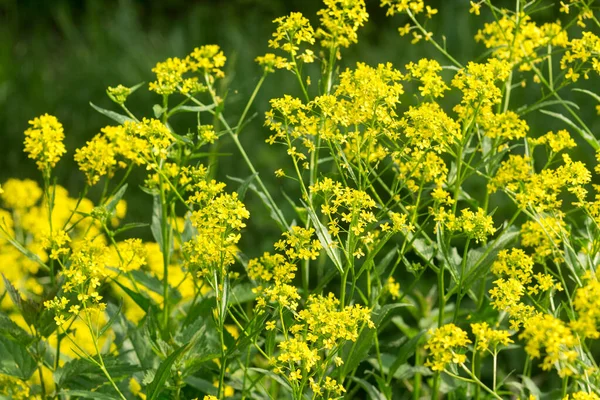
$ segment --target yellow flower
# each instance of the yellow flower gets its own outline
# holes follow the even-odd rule
[[[58,121],[56,117],[46,114],[29,121],[30,127],[25,131],[24,152],[29,153],[29,158],[36,160],[38,168],[46,173],[57,164],[60,158],[66,151],[65,147],[63,143],[64,137],[64,130],[62,124]]]
[[[471,7],[469,11],[469,12],[474,14],[476,15],[480,15],[480,12],[481,4],[470,1],[470,5]]]
[[[364,25],[369,16],[367,12],[364,0],[324,0],[325,8],[318,11],[317,13],[320,17],[321,27],[316,30],[315,37],[320,38],[322,43],[323,47],[333,49],[340,47],[348,47],[352,44],[358,42],[357,30]]]
[[[493,350],[494,353],[499,345],[506,346],[514,342],[510,337],[510,331],[491,329],[485,321],[481,323],[475,323],[470,325],[473,333],[476,337],[477,350],[482,351],[490,350],[490,346]]]
[[[113,172],[113,168],[116,166],[117,162],[115,158],[115,152],[113,144],[107,140],[106,136],[97,135],[91,140],[87,142],[86,146],[76,150],[74,159],[79,164],[79,169],[85,173],[87,178],[87,183],[91,186],[99,182],[101,176],[107,175],[111,177]]]
[[[471,343],[465,331],[453,324],[447,324],[435,329],[430,329],[428,333],[431,335],[426,344],[424,349],[429,350],[430,356],[426,361],[425,366],[429,367],[434,371],[443,371],[448,364],[463,364],[466,360],[466,355],[459,352],[467,349],[467,345]]]
[[[4,183],[4,190],[1,197],[4,207],[11,209],[23,211],[35,205],[41,197],[43,193],[43,191],[35,181],[27,179],[23,180],[19,180],[11,178]]]

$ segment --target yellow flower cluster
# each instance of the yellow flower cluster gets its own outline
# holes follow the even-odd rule
[[[132,92],[131,88],[126,87],[120,84],[115,87],[107,87],[107,93],[109,98],[119,105],[123,105],[126,101],[128,97]]]
[[[563,56],[561,60],[561,68],[569,70],[564,78],[577,81],[583,72],[584,79],[588,79],[590,70],[600,74],[600,61],[598,57],[600,53],[600,37],[589,31],[584,31],[581,39],[572,39],[568,44],[568,49]]]
[[[191,77],[185,77],[185,73],[202,73],[211,85],[216,78],[224,78],[224,73],[221,68],[225,65],[226,59],[223,53],[217,45],[206,45],[196,49],[183,59],[175,57],[158,63],[152,70],[156,75],[156,81],[149,83],[150,90],[162,95],[167,96],[177,92],[187,95],[193,95],[197,93],[205,91],[206,87],[199,80],[197,76]]]
[[[578,314],[578,318],[571,323],[571,328],[582,335],[583,337],[596,339],[600,338],[600,332],[597,330],[600,323],[600,283],[598,280],[597,275],[593,275],[588,271],[583,278],[585,285],[577,289],[573,301],[573,305]]]
[[[266,251],[260,258],[251,259],[247,266],[248,274],[251,279],[255,280],[260,284],[252,290],[259,295],[256,308],[259,313],[263,311],[267,304],[267,302],[274,303],[283,308],[288,308],[292,310],[296,310],[300,296],[296,287],[291,284],[295,276],[297,269],[296,265],[286,260],[285,256],[278,254],[272,255]]]
[[[557,153],[565,149],[568,149],[576,147],[576,142],[572,138],[568,131],[563,129],[558,131],[557,133],[549,132],[544,135],[534,139],[529,139],[529,143],[533,146],[542,145],[546,145],[553,153]]]
[[[488,49],[493,49],[492,56],[498,59],[506,61],[512,65],[518,66],[521,71],[530,71],[535,64],[541,62],[546,54],[548,45],[565,48],[568,43],[568,35],[559,22],[547,23],[539,26],[531,20],[531,17],[522,13],[519,15],[506,13],[494,22],[485,23],[484,28],[478,31],[475,37],[476,41],[483,42]]]
[[[317,239],[313,239],[315,231],[313,228],[307,229],[297,226],[293,226],[290,231],[283,232],[283,239],[274,244],[275,250],[284,251],[287,256],[292,262],[296,260],[315,260],[318,256],[322,247],[320,243]]]
[[[452,85],[460,90],[463,94],[461,102],[453,108],[463,121],[470,123],[472,118],[476,115],[489,115],[492,106],[500,102],[502,97],[502,91],[494,84],[499,81],[502,82],[508,78],[511,70],[511,66],[508,62],[492,58],[486,63],[479,63],[469,62],[466,67],[458,71],[452,81]]]
[[[501,138],[507,140],[513,140],[522,138],[526,136],[529,129],[529,127],[525,121],[521,119],[515,112],[509,110],[503,113],[486,115],[486,117],[481,119],[481,124],[485,131],[485,135],[493,139]]]
[[[410,78],[418,80],[422,83],[418,88],[422,97],[432,96],[433,98],[443,97],[445,91],[449,90],[449,88],[438,73],[443,69],[437,61],[424,58],[419,60],[416,64],[411,62],[405,66],[408,72],[405,78]]]
[[[338,47],[349,47],[350,45],[358,42],[357,30],[365,24],[369,16],[367,12],[364,0],[324,0],[325,7],[317,12],[320,17],[321,27],[316,30],[315,37],[321,39],[323,47],[334,49]]]
[[[62,326],[73,317],[77,317],[80,311],[93,311],[97,312],[104,311],[106,304],[100,301],[104,298],[99,293],[98,289],[109,275],[109,248],[102,244],[91,242],[84,242],[79,249],[75,250],[70,258],[71,263],[61,272],[65,278],[63,289],[66,295],[57,296],[53,300],[45,301],[44,306],[48,309],[52,310],[56,313],[55,320],[57,325]],[[69,296],[72,292],[76,297]]]
[[[424,366],[430,367],[432,371],[444,371],[447,365],[452,364],[463,364],[466,360],[466,355],[460,351],[466,350],[471,341],[470,341],[466,332],[454,324],[447,324],[438,328],[429,330],[430,337],[425,345],[425,349],[429,351],[429,356]]]
[[[578,353],[576,349],[579,345],[579,341],[573,333],[565,323],[559,319],[549,314],[536,314],[523,323],[523,331],[518,337],[526,341],[525,350],[532,358],[540,358],[545,354],[541,366],[543,370],[548,371],[554,366],[561,377],[573,375],[577,370],[572,366],[578,358]]]
[[[188,198],[188,204],[199,208],[191,216],[192,225],[196,228],[197,234],[189,241],[184,244],[183,250],[186,255],[186,262],[189,269],[196,272],[200,276],[212,276],[212,271],[216,270],[224,277],[227,273],[227,268],[234,263],[237,250],[236,246],[241,237],[240,231],[246,226],[244,220],[249,219],[249,213],[242,202],[238,198],[237,193],[224,193],[225,184],[219,183],[214,180],[208,181],[203,180],[196,184],[196,193]]]
[[[565,396],[562,400],[600,400],[600,396],[594,393],[583,392],[581,391],[579,392],[575,392],[569,395]]]
[[[514,342],[510,338],[511,334],[509,331],[503,330],[495,330],[489,327],[489,325],[485,322],[480,323],[475,323],[471,324],[472,331],[476,338],[476,348],[480,351],[490,351],[494,353],[496,352],[498,346],[506,346]]]
[[[26,400],[30,399],[30,388],[26,383],[19,379],[8,375],[0,374],[0,395],[8,399],[19,400]]]
[[[296,316],[298,323],[288,328],[292,335],[279,344],[280,353],[276,360],[275,372],[282,375],[287,375],[288,380],[292,382],[300,380],[305,376],[314,374],[318,362],[323,359],[319,351],[329,351],[328,358],[332,357],[346,341],[355,342],[364,327],[375,328],[370,316],[370,310],[359,305],[353,305],[340,308],[340,301],[331,293],[327,296],[309,296],[305,309],[301,310]],[[343,360],[336,357],[334,361],[339,366]],[[334,383],[329,381],[332,388]]]
[[[314,52],[308,48],[303,53],[299,53],[301,44],[313,45],[315,42],[315,32],[308,19],[298,12],[291,12],[288,16],[278,18],[273,21],[277,26],[276,30],[269,41],[269,47],[275,49],[281,49],[290,55],[292,61],[280,62],[273,66],[280,68],[293,69],[297,59],[299,59],[306,63],[310,63],[314,61]]]
[[[521,228],[521,242],[524,247],[533,247],[534,252],[533,256],[536,262],[542,263],[549,256],[556,255],[552,258],[556,261],[560,260],[563,253],[562,246],[563,236],[568,235],[566,229],[566,225],[562,217],[561,213],[555,213],[557,216],[542,216],[535,221],[528,221],[523,224]]]
[[[31,126],[25,131],[24,151],[29,154],[29,158],[35,159],[39,170],[43,171],[47,174],[50,169],[54,167],[66,150],[63,143],[64,137],[64,128],[57,118],[47,114],[45,114],[28,122]]]
[[[491,303],[494,308],[508,313],[512,327],[516,329],[537,314],[534,308],[522,302],[522,297],[527,293],[534,295],[554,289],[559,291],[563,290],[562,285],[555,282],[551,275],[541,273],[533,274],[534,259],[520,249],[514,248],[509,251],[505,249],[499,252],[496,261],[492,264],[491,271],[500,278],[494,282],[494,286],[489,292],[492,299]]]
[[[381,7],[386,7],[387,9],[386,15],[390,16],[397,13],[410,12],[414,14],[418,14],[424,11],[425,7],[423,0],[381,0]]]
[[[466,235],[468,238],[473,239],[477,242],[484,241],[490,236],[494,234],[496,230],[493,225],[493,221],[492,217],[486,214],[485,210],[479,208],[475,213],[469,209],[461,209],[461,215],[458,217],[449,212],[445,211],[444,207],[441,207],[437,210],[435,210],[435,217],[436,221],[442,222],[447,229],[451,232],[460,232]]]
[[[92,186],[99,182],[100,177],[107,175],[110,179],[113,173],[113,170],[117,164],[115,157],[115,149],[113,144],[103,135],[98,135],[87,142],[85,146],[76,150],[74,158],[79,165],[79,169],[85,173],[88,185]]]

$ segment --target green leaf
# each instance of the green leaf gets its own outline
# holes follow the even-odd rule
[[[203,112],[213,110],[215,107],[214,103],[210,105],[200,106],[191,106],[183,105],[172,109],[169,113],[171,115],[182,112],[190,112],[194,113]]]
[[[253,192],[257,194],[263,203],[270,213],[270,217],[277,223],[279,227],[282,231],[286,231],[289,229],[283,213],[277,206],[276,204],[271,203],[265,193],[260,190],[253,184],[249,184],[248,188]],[[228,178],[232,180],[241,183],[245,182],[238,178],[232,177]]]
[[[311,208],[310,208],[303,202],[302,202],[315,229],[318,238],[323,248],[328,256],[334,264],[338,270],[340,274],[343,274],[343,267],[341,257],[339,251],[337,247],[334,243],[326,227],[323,225],[318,217]]]
[[[0,335],[4,336],[17,342],[27,347],[33,341],[33,337],[28,334],[25,330],[20,327],[13,321],[4,313],[0,311]]]
[[[375,400],[386,400],[382,393],[377,390],[374,386],[365,380],[351,375],[350,379],[358,383],[367,393],[370,399]]]
[[[596,101],[600,102],[600,95],[597,94],[591,91],[584,89],[577,88],[573,88],[572,91],[574,91],[584,93],[590,96],[596,100]],[[579,109],[579,107],[576,108]]]
[[[397,357],[394,362],[389,369],[389,374],[394,375],[400,366],[406,364],[408,358],[414,354],[418,344],[425,331],[423,330],[409,340],[402,344],[398,350]]]
[[[5,336],[0,336],[0,373],[16,377],[26,381],[31,377],[37,366],[35,361],[28,351],[26,346]]]
[[[238,197],[242,202],[244,199],[247,191],[250,185],[254,179],[258,176],[258,172],[256,172],[245,179],[241,184],[237,190],[238,196]],[[232,178],[228,176],[229,179],[233,179]]]
[[[582,127],[580,127],[574,122],[570,120],[570,119],[559,113],[552,112],[547,110],[540,110],[540,112],[553,117],[559,119],[563,121],[577,131],[582,138],[586,141],[596,150],[600,150],[600,143],[593,135],[593,134]]]
[[[140,293],[138,293],[123,285],[116,280],[112,281],[117,284],[132,300],[146,312],[155,305],[154,304],[151,299]]]
[[[153,381],[148,385],[147,390],[147,398],[150,400],[155,400],[162,390],[163,390],[165,383],[171,374],[171,367],[183,353],[187,352],[192,346],[192,341],[186,345],[179,348],[169,355],[161,364],[155,374]]]
[[[127,223],[118,229],[114,231],[115,235],[129,230],[138,228],[142,228],[150,226],[148,223]]]
[[[133,122],[134,121],[130,118],[126,116],[97,106],[91,102],[90,103],[91,107],[93,108],[100,113],[119,123],[119,124],[123,124],[128,121]]]
[[[99,392],[88,391],[84,390],[66,390],[60,392],[60,396],[61,395],[72,397],[72,396],[90,399],[105,400],[112,400],[119,399],[119,397],[112,396],[108,394]]]
[[[107,323],[99,330],[97,337],[101,337],[113,324],[116,320],[120,314],[122,310],[122,306],[123,304],[121,301],[117,310],[111,317]]]
[[[110,200],[106,205],[106,210],[111,214],[113,214],[119,201],[122,199],[127,189],[128,185],[129,184],[125,183]]]
[[[54,373],[54,379],[62,389],[83,390],[92,390],[104,385],[107,383],[106,378],[101,372],[99,367],[89,360],[82,358],[78,358],[67,362]],[[142,369],[127,362],[122,361],[113,356],[103,356],[104,363],[108,372],[115,381],[119,381],[132,375]]]
[[[272,379],[279,383],[287,392],[291,393],[292,389],[286,380],[285,380],[280,376],[271,371],[260,368],[256,368],[252,367],[253,368],[248,368],[249,371],[254,371],[266,376],[267,376]]]

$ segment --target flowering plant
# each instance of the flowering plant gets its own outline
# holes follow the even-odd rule
[[[49,114],[34,118],[25,132],[24,149],[42,173],[40,181],[9,179],[0,187],[0,251],[4,289],[0,305],[0,395],[7,398],[184,399],[262,398],[325,399],[348,398],[523,398],[600,399],[600,372],[597,361],[600,318],[600,186],[594,184],[600,169],[571,151],[580,146],[600,155],[600,143],[579,111],[586,106],[563,98],[568,89],[600,103],[600,95],[580,86],[600,73],[600,38],[592,31],[600,28],[592,0],[560,1],[561,21],[539,23],[536,14],[547,6],[543,1],[517,2],[514,10],[499,8],[489,0],[470,1],[473,17],[488,15],[474,39],[490,50],[476,62],[459,63],[426,24],[439,12],[421,0],[380,0],[388,16],[408,21],[398,32],[415,42],[426,41],[439,51],[439,59],[408,60],[407,65],[344,63],[346,49],[356,43],[369,16],[364,0],[326,0],[313,22],[298,11],[275,20],[270,52],[255,59],[263,72],[238,119],[227,113],[226,56],[218,45],[203,45],[182,58],[173,57],[157,64],[149,88],[160,99],[148,116],[134,115],[126,103],[143,85],[109,87],[106,92],[118,111],[94,107],[113,121],[73,154],[86,183],[76,197],[58,184],[55,167],[66,153],[63,125]],[[258,91],[276,72],[297,82],[299,97],[283,93],[272,101],[264,119],[265,144],[279,147],[290,162],[274,171],[277,178],[291,182],[295,189],[281,205],[240,141]],[[154,206],[146,221],[124,223],[131,172],[137,169],[146,175],[142,188]],[[243,238],[255,215],[268,214],[281,237],[261,255],[244,248]],[[251,173],[226,184],[215,179],[219,141],[231,141]],[[556,119],[560,129],[542,134],[531,116],[535,111]],[[176,130],[174,121],[188,117],[194,124],[185,132]],[[247,196],[261,200],[263,208],[248,209]]]

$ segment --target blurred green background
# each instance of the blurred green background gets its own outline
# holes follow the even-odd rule
[[[228,57],[227,69],[229,93],[225,114],[231,124],[235,123],[260,74],[252,59],[268,51],[267,42],[274,28],[272,20],[293,11],[301,11],[317,26],[316,12],[323,4],[317,0],[226,0],[200,1],[174,0],[166,1],[117,0],[0,0],[0,183],[11,177],[40,179],[35,165],[22,151],[23,133],[30,119],[46,112],[57,116],[65,127],[68,153],[58,165],[59,183],[67,187],[74,197],[83,186],[84,180],[73,161],[73,153],[103,127],[114,122],[90,108],[90,100],[101,107],[117,110],[105,94],[106,87],[121,83],[127,86],[153,81],[152,67],[158,62],[173,56],[183,57],[197,46],[215,43],[221,46]],[[342,68],[351,66],[358,60],[373,64],[390,61],[399,67],[423,57],[437,58],[443,65],[448,63],[433,47],[424,42],[411,46],[409,37],[398,37],[397,28],[408,22],[405,16],[386,17],[378,1],[367,0],[370,22],[360,32],[360,43],[343,52]],[[290,73],[279,72],[269,77],[254,106],[256,116],[244,131],[242,140],[258,169],[280,203],[287,204],[279,188],[293,193],[294,188],[275,180],[273,171],[287,164],[287,157],[282,149],[264,144],[269,132],[263,127],[263,113],[268,109],[268,100],[286,93],[298,94],[296,81]],[[475,59],[486,50],[472,39],[474,34],[491,15],[476,17],[468,13],[469,0],[427,1],[440,10],[429,26],[438,39],[444,34],[449,52],[462,63]],[[264,239],[279,234],[256,198],[249,195],[249,207],[253,214],[249,228],[262,235],[247,235],[250,246],[258,251],[270,248],[272,241]],[[231,144],[224,136],[221,151],[234,155],[220,159],[217,178],[228,182],[231,189],[238,186],[226,176],[246,177],[250,173]],[[131,205],[128,219],[132,221],[149,221],[151,198],[133,185],[125,196]],[[144,87],[131,96],[128,105],[137,116],[152,116],[152,105],[160,99]],[[527,115],[527,121],[532,125],[565,128],[541,115]],[[543,21],[558,18],[558,7],[553,7],[538,15]],[[589,148],[585,147],[583,158],[591,159]],[[139,171],[138,183],[142,182],[145,171]],[[516,102],[524,101],[520,94],[514,97]],[[513,6],[513,1],[496,3]],[[583,97],[583,103],[589,103],[589,98]],[[410,93],[405,96],[410,104]]]

